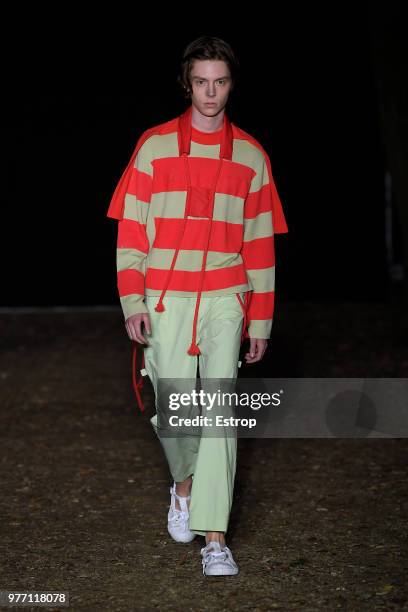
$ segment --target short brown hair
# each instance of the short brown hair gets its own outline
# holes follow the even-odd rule
[[[220,38],[211,36],[201,36],[187,45],[183,52],[179,75],[178,74],[177,81],[183,90],[186,98],[189,98],[191,94],[191,88],[190,73],[195,60],[222,60],[226,62],[230,71],[232,82],[231,92],[238,80],[240,67],[239,62],[234,52],[229,44]]]

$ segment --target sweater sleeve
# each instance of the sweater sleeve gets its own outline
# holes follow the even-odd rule
[[[241,253],[249,282],[253,289],[248,310],[248,338],[266,339],[270,338],[273,320],[275,289],[275,254],[274,237],[275,233],[288,231],[278,194],[273,179],[268,155],[264,152],[257,158],[256,173],[252,179],[250,189],[244,205],[244,230],[243,245]],[[279,228],[274,231],[274,224]]]
[[[124,198],[124,205],[123,218],[118,221],[117,247],[116,251],[117,273],[117,283],[120,300],[125,320],[134,314],[147,313],[148,311],[144,301],[145,293],[145,270],[146,258],[149,251],[149,242],[146,229],[149,207],[151,198],[153,173],[151,147],[147,140],[140,148],[137,154],[131,171]]]

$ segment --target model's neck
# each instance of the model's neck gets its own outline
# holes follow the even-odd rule
[[[198,130],[209,133],[217,131],[223,128],[224,116],[225,108],[219,113],[215,116],[208,117],[199,112],[193,105],[192,107],[192,115],[191,122],[193,127]]]

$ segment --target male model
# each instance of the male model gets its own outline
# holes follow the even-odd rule
[[[111,200],[107,215],[118,220],[117,262],[119,294],[129,338],[144,345],[144,364],[157,396],[159,379],[196,379],[198,365],[201,379],[236,379],[240,346],[243,338],[249,338],[249,349],[245,356],[246,363],[255,363],[263,357],[272,328],[275,280],[274,234],[288,231],[280,200],[273,180],[269,156],[254,138],[229,121],[225,108],[236,79],[238,63],[230,46],[220,38],[204,36],[190,43],[184,51],[179,80],[190,100],[190,105],[181,115],[145,131],[141,136]],[[232,502],[236,465],[236,435],[160,437],[173,479],[168,517],[168,532],[177,542],[190,542],[197,534],[205,537],[206,545],[201,549],[203,573],[207,575],[235,575],[239,570],[225,539]],[[157,412],[150,420],[158,434]]]

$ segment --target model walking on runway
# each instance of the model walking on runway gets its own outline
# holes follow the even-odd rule
[[[195,379],[199,367],[200,379],[237,379],[241,341],[248,339],[250,344],[244,358],[249,365],[263,358],[271,332],[274,307],[275,271],[274,234],[288,232],[280,200],[274,183],[269,157],[257,140],[228,120],[226,105],[237,80],[238,62],[229,44],[216,37],[203,36],[189,44],[183,52],[179,80],[189,101],[187,109],[179,116],[146,130],[140,137],[131,159],[116,188],[107,215],[118,220],[117,263],[119,294],[129,338],[143,345],[145,372],[153,384],[157,403],[159,379]],[[167,520],[169,533],[176,542],[189,542],[199,535],[206,539],[201,551],[203,574],[208,575],[232,575],[238,573],[238,567],[225,540],[232,503],[236,469],[237,437],[233,435],[159,437],[168,462],[173,481]],[[154,430],[158,433],[157,413],[150,419]]]

